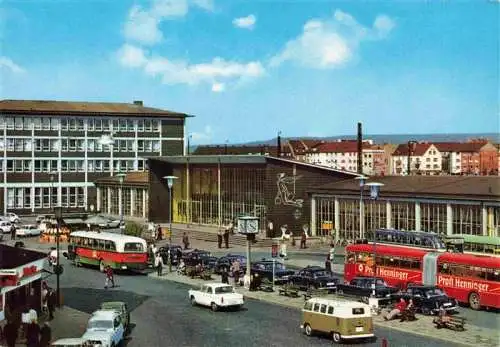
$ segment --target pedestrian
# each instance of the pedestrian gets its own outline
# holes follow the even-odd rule
[[[182,240],[184,247],[184,248],[186,251],[189,247],[189,240],[188,236],[186,232],[184,232],[183,235]]]
[[[218,246],[219,249],[223,247],[222,246],[223,234],[221,229],[219,229],[217,234],[217,238]]]
[[[18,328],[15,323],[11,320],[8,320],[3,330],[5,341],[7,343],[7,347],[15,347],[16,342],[18,335]]]
[[[16,229],[14,225],[15,224],[11,224],[10,231],[11,236],[11,240],[15,240],[16,234]]]
[[[158,241],[162,240],[162,230],[160,225],[158,225],[157,230],[157,239]]]
[[[182,250],[179,248],[176,249],[176,253],[177,263],[179,264],[181,262],[182,258]]]
[[[274,226],[272,221],[270,219],[267,226],[268,233],[267,237],[272,237],[276,236],[274,234]]]
[[[159,253],[156,253],[155,260],[155,266],[157,270],[157,274],[158,276],[162,276],[162,270],[164,263],[163,265],[163,260]]]
[[[48,296],[47,305],[49,316],[49,320],[55,319],[54,318],[54,314],[56,303],[56,295],[55,291],[51,288],[49,288],[48,291]]]
[[[221,278],[221,282],[225,284],[229,284],[229,278],[228,273],[226,268],[225,267],[222,269]]]
[[[307,236],[305,231],[303,231],[301,237],[300,248],[303,249],[307,248],[306,245]]]
[[[40,328],[36,321],[32,320],[26,327],[26,343],[27,347],[39,347],[40,341]]]
[[[227,229],[226,228],[223,235],[225,246],[225,248],[228,249],[229,247],[229,230]]]
[[[325,268],[326,272],[331,273],[332,271],[330,257],[330,255],[327,255],[325,262]]]
[[[407,307],[406,300],[405,302],[404,298],[401,298],[400,301],[388,314],[383,317],[386,320],[391,320],[396,317],[401,315]]]
[[[238,259],[236,258],[233,263],[232,265],[232,269],[234,281],[234,284],[235,286],[239,284],[240,267],[240,263]]]
[[[41,308],[42,313],[48,313],[47,303],[48,299],[48,286],[46,281],[43,281],[42,284],[41,298],[42,300],[42,310]]]
[[[50,326],[48,322],[45,322],[40,330],[40,347],[49,347],[52,339],[51,330]]]
[[[109,288],[108,287],[108,284],[111,283],[113,289],[115,286],[114,277],[112,268],[108,265],[105,269],[105,289]]]

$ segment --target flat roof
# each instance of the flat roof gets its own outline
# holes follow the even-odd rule
[[[380,188],[380,198],[388,197],[443,198],[452,198],[500,201],[500,176],[386,176],[384,177],[373,177],[368,179],[365,183],[376,182],[384,184]],[[325,194],[350,195],[360,195],[360,189],[359,183],[355,180],[344,180],[336,182],[330,183],[309,189],[308,193]],[[369,197],[370,188],[365,184],[363,189]]]
[[[78,115],[99,114],[111,116],[135,116],[158,117],[180,117],[184,118],[193,116],[183,113],[144,106],[142,102],[132,103],[96,102],[57,101],[53,100],[15,100],[5,99],[0,101],[0,114],[33,114],[41,116],[46,115],[56,115],[60,114],[69,116],[74,115]]]
[[[95,238],[103,240],[114,241],[132,242],[145,241],[145,240],[139,237],[132,236],[115,233],[106,232],[84,231],[75,231],[70,233],[70,237],[86,237]]]
[[[4,244],[0,244],[0,269],[13,269],[35,261],[43,259],[47,257],[46,253],[39,252],[23,248],[18,248]]]

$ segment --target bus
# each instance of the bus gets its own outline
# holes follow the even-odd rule
[[[500,308],[500,258],[496,257],[457,253],[441,252],[408,247],[386,245],[360,244],[351,244],[346,247],[346,258],[344,270],[344,280],[348,282],[357,276],[374,276],[381,277],[390,285],[405,288],[410,284],[416,284],[435,285],[443,289],[449,296],[453,297],[463,304],[469,304],[472,309],[478,310],[482,307]]]
[[[432,232],[418,231],[407,230],[389,229],[381,228],[375,230],[375,239],[377,243],[389,244],[407,246],[428,249],[432,249],[440,251],[446,251],[446,246],[437,233]]]
[[[452,243],[457,239],[464,240],[460,243],[462,243],[463,252],[467,253],[476,254],[482,254],[500,256],[500,237],[488,236],[483,236],[463,234],[458,234],[450,237],[446,237],[445,241],[447,244]]]
[[[107,265],[116,270],[127,270],[140,271],[145,270],[148,266],[148,253],[146,241],[142,238],[106,232],[80,231],[75,231],[70,234],[67,255],[68,259],[73,260],[76,265],[85,265],[98,266],[102,273]]]

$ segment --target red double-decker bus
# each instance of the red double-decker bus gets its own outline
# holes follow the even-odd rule
[[[397,246],[365,244],[354,244],[346,247],[346,258],[344,272],[344,277],[347,282],[356,276],[374,276],[374,268],[377,277],[382,277],[389,285],[398,286],[404,288],[411,283],[431,285],[436,285],[443,289],[447,294],[462,303],[469,304],[472,309],[478,310],[482,307],[489,307],[500,308],[500,258],[457,253],[440,252]],[[376,254],[375,260],[372,256]]]

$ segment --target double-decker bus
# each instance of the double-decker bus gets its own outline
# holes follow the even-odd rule
[[[500,308],[500,258],[459,253],[437,252],[429,250],[407,247],[374,244],[353,244],[346,247],[346,259],[344,271],[344,280],[349,281],[356,276],[373,276],[375,271],[376,276],[381,277],[390,285],[397,286],[404,288],[412,283],[431,285],[437,285],[461,303],[469,304],[471,308],[477,310],[483,307],[489,307]]]
[[[100,271],[103,271],[108,264],[112,269],[142,271],[148,267],[148,262],[147,243],[143,238],[136,237],[106,232],[74,231],[70,236],[68,246],[68,258],[73,260],[76,265],[85,264],[99,267]]]

